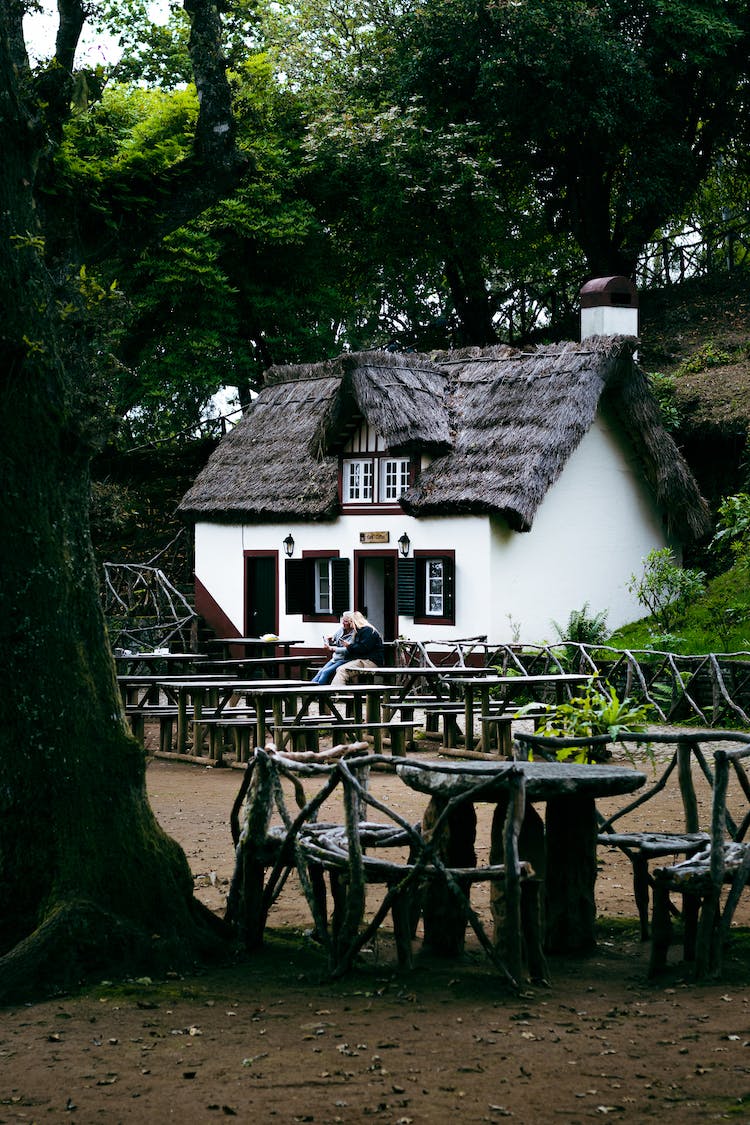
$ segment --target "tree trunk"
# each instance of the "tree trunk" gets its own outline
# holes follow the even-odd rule
[[[0,0],[0,121],[4,149],[0,170],[0,433],[0,681],[4,685],[3,736],[0,742],[0,1004],[71,986],[94,973],[161,970],[188,965],[206,948],[217,949],[223,924],[193,898],[192,878],[184,853],[159,827],[146,799],[144,750],[127,733],[104,623],[88,527],[89,463],[97,432],[90,361],[91,312],[77,286],[51,274],[46,265],[34,191],[37,169],[51,135],[41,118],[54,99],[29,100],[31,82],[20,40],[19,5]],[[48,81],[61,79],[53,66]]]

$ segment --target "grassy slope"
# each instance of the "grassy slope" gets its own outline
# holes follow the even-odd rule
[[[641,295],[641,362],[645,369],[673,376],[680,424],[676,437],[714,511],[724,496],[748,488],[747,436],[750,429],[750,270],[734,274],[698,279],[673,288]],[[685,560],[715,576],[708,583],[706,595],[685,614],[671,638],[661,637],[659,628],[650,618],[634,623],[614,633],[613,642],[632,648],[667,647],[685,652],[734,651],[750,650],[750,577],[747,558],[736,562],[725,555],[723,573],[715,574],[722,564],[703,544]]]

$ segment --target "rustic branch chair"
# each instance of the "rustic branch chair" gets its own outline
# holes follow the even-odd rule
[[[638,911],[642,941],[649,938],[650,893],[655,885],[650,863],[668,856],[694,856],[710,843],[710,831],[701,829],[701,818],[693,768],[696,763],[707,785],[707,796],[713,801],[714,775],[701,743],[713,744],[722,741],[750,741],[747,735],[731,731],[698,731],[686,730],[678,733],[660,732],[620,732],[616,741],[628,746],[674,746],[674,751],[654,783],[621,808],[607,817],[600,815],[598,844],[620,848],[632,864],[634,897]],[[683,826],[667,831],[621,830],[618,823],[665,789],[670,780],[678,782],[683,811]],[[526,752],[535,751],[554,758],[558,750],[588,747],[594,752],[614,743],[608,735],[574,739],[560,739],[521,733],[517,739]],[[747,827],[748,815],[738,828],[725,806],[724,813],[727,829],[732,838],[742,838]],[[683,903],[688,933],[694,929],[697,904],[693,896]],[[710,806],[703,817],[703,822],[709,830]],[[750,803],[750,784],[742,790]]]
[[[653,870],[653,913],[650,975],[654,976],[664,970],[672,934],[670,892],[679,892],[685,901],[692,901],[694,909],[684,912],[684,956],[686,961],[694,961],[696,979],[721,975],[723,953],[737,905],[750,875],[750,844],[743,842],[750,820],[750,811],[746,812],[739,826],[735,826],[726,808],[731,766],[745,799],[750,800],[750,783],[743,763],[750,757],[750,737],[734,736],[747,744],[739,749],[718,748],[714,753],[714,781],[710,842],[701,850],[679,864]],[[722,907],[722,890],[726,884],[730,888]]]
[[[411,965],[411,944],[416,922],[415,907],[419,891],[437,882],[448,888],[459,903],[485,952],[510,987],[517,990],[522,973],[523,945],[521,910],[521,882],[535,877],[529,865],[518,859],[518,837],[525,807],[525,783],[521,770],[511,780],[504,838],[504,863],[480,868],[449,868],[443,863],[437,849],[411,824],[369,792],[366,779],[372,766],[395,770],[391,757],[368,754],[351,745],[332,750],[327,760],[316,754],[284,754],[271,747],[256,750],[233,811],[233,832],[237,845],[237,863],[228,901],[227,918],[248,948],[261,944],[268,913],[291,869],[296,868],[312,915],[316,934],[328,954],[330,975],[337,978],[348,970],[363,947],[373,938],[388,912],[392,912],[398,957],[403,967]],[[480,880],[502,883],[506,898],[506,928],[504,958],[500,957],[470,902],[465,887]],[[344,809],[344,825],[317,823],[318,812],[339,785]],[[369,922],[365,922],[365,897],[368,884],[382,884],[386,891]],[[280,779],[291,779],[300,811],[294,819],[287,813]],[[300,777],[317,778],[324,782],[312,798],[305,798]],[[459,804],[476,796],[472,790],[448,802],[441,816],[447,818]],[[408,849],[407,861],[385,859],[381,851],[393,847]],[[388,817],[388,822],[369,822],[362,817],[367,805]],[[330,876],[334,910],[329,920],[323,872]],[[275,805],[285,825],[280,829],[269,826]],[[239,830],[239,807],[245,802],[244,823]],[[440,822],[434,826],[432,836],[439,836]]]

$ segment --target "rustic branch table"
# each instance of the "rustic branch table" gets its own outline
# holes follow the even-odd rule
[[[550,953],[586,952],[595,946],[595,896],[597,828],[595,798],[633,792],[646,782],[646,775],[630,768],[560,762],[513,762],[493,760],[460,762],[427,761],[397,765],[397,773],[409,787],[431,796],[424,822],[426,831],[447,801],[485,779],[488,784],[480,799],[495,804],[489,862],[500,862],[508,780],[514,768],[521,767],[525,773],[527,802],[546,802],[546,824],[529,805],[519,843],[521,858],[529,861],[544,881],[546,905],[546,944]],[[438,951],[453,952],[462,945],[463,934],[456,931],[466,923],[434,902],[425,916],[425,940]],[[445,846],[445,859],[458,865],[472,856],[475,839],[476,817],[473,807],[459,806]]]

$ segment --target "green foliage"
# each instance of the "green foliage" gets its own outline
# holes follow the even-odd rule
[[[712,367],[725,365],[736,361],[737,354],[718,347],[713,341],[707,341],[694,353],[675,370],[675,377],[679,378],[685,375],[702,372]]]
[[[601,611],[596,614],[590,612],[589,603],[585,602],[581,609],[571,611],[566,627],[552,621],[553,626],[560,640],[584,644],[596,645],[604,643],[608,635],[607,624],[607,610]]]
[[[659,407],[663,425],[669,431],[676,431],[681,424],[682,416],[676,397],[676,381],[674,375],[657,372],[651,372],[646,375]]]
[[[717,530],[710,544],[711,548],[729,545],[732,550],[739,551],[745,549],[750,539],[750,494],[741,492],[724,498],[718,509]]]
[[[628,589],[656,620],[662,631],[668,631],[690,603],[701,595],[705,587],[705,575],[702,571],[686,569],[678,565],[670,548],[653,549],[644,560],[641,576],[632,575],[628,583]]]
[[[645,729],[653,709],[647,704],[638,704],[628,697],[620,700],[614,687],[608,684],[597,686],[591,681],[580,694],[563,703],[545,705],[546,717],[537,727],[536,733],[550,737],[565,738],[580,738],[605,734],[615,742],[622,731],[637,732]],[[589,746],[561,748],[557,754],[558,760],[590,761],[593,755]],[[522,717],[525,709],[521,708],[517,714]],[[538,705],[530,704],[526,708]]]

